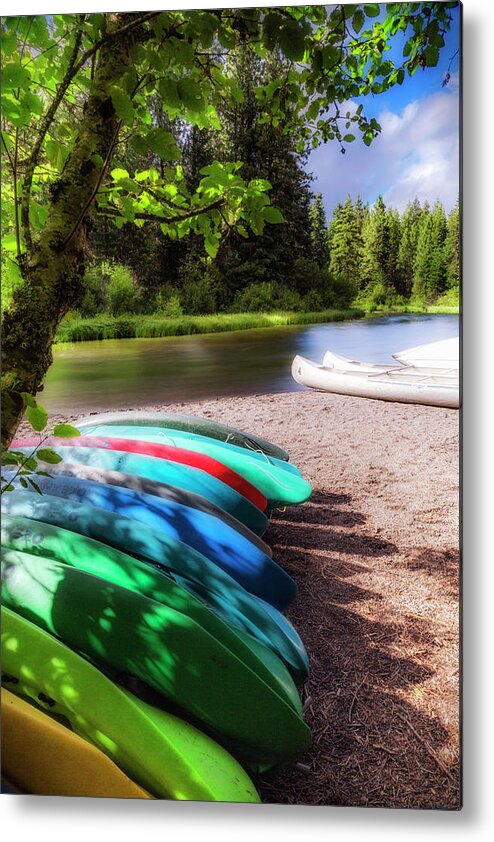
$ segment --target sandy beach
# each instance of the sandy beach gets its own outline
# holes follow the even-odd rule
[[[179,411],[204,416],[260,435],[284,447],[315,490],[309,503],[273,513],[265,540],[272,546],[274,558],[295,578],[300,592],[287,613],[304,641],[311,661],[311,675],[304,689],[306,719],[313,732],[313,747],[297,767],[286,769],[257,781],[264,802],[274,803],[458,809],[459,800],[459,412],[453,410],[359,399],[309,391],[143,407]]]

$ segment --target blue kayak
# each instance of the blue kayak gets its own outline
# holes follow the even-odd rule
[[[232,444],[218,441],[205,436],[173,429],[141,426],[96,425],[80,429],[82,436],[99,436],[108,438],[137,440],[182,448],[209,456],[227,466],[259,489],[267,499],[269,507],[297,504],[305,501],[312,495],[312,486],[301,474],[295,465],[253,450],[249,450]]]
[[[271,557],[228,524],[208,513],[171,500],[161,499],[140,491],[62,475],[36,476],[36,482],[42,493],[86,503],[132,518],[137,521],[156,528],[187,544],[224,568],[234,564],[240,567],[253,562],[262,567],[268,563]],[[13,485],[21,490],[20,480],[18,476]],[[13,471],[3,471],[5,478],[13,475]]]
[[[238,569],[233,564],[229,570],[225,570],[186,544],[152,527],[142,528],[132,519],[98,507],[45,494],[41,495],[23,489],[2,495],[2,514],[29,518],[69,529],[100,541],[168,571],[176,578],[181,577],[193,591],[211,606],[217,605],[221,611],[235,612],[235,621],[248,630],[257,624],[264,637],[276,641],[280,634],[290,639],[297,650],[303,649],[300,639],[289,622],[279,612],[295,598],[296,586],[291,577],[270,559],[270,564],[260,569],[253,565]]]
[[[249,542],[254,544],[265,554],[272,556],[272,548],[258,535],[241,522],[203,496],[176,487],[169,484],[154,481],[150,479],[118,471],[107,470],[80,464],[63,461],[56,464],[50,464],[49,471],[50,476],[55,477],[64,476],[82,480],[87,480],[107,486],[133,490],[155,498],[177,503],[188,508],[195,509],[224,523],[229,529],[239,534]],[[7,466],[2,467],[2,475],[11,479],[17,470],[14,466]]]
[[[159,458],[126,452],[101,448],[88,448],[72,446],[60,446],[52,445],[51,448],[61,456],[62,460],[143,476],[156,481],[167,483],[204,496],[242,522],[259,535],[264,533],[268,525],[268,519],[264,513],[238,492],[215,477],[200,469],[183,464]],[[32,448],[18,447],[16,451],[30,453]]]

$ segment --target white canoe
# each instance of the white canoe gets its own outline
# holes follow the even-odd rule
[[[447,368],[459,370],[459,362],[460,358],[459,345],[459,336],[414,347],[392,355],[399,362],[405,365],[419,366],[422,368]]]
[[[327,352],[324,359],[327,364],[319,365],[297,354],[292,364],[292,376],[299,384],[319,390],[345,395],[400,402],[455,408],[459,408],[459,381],[458,372],[450,369],[432,368],[413,366],[382,366],[352,361]]]

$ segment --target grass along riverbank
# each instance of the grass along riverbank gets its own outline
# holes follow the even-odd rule
[[[362,309],[353,308],[341,310],[334,309],[317,312],[284,312],[227,314],[169,317],[157,315],[128,315],[116,317],[105,315],[88,318],[73,317],[62,322],[57,333],[56,342],[60,343],[125,338],[147,338],[225,332],[286,325],[300,325],[341,321],[365,317]]]

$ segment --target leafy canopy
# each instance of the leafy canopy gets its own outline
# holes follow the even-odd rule
[[[100,53],[106,44],[125,38],[129,53],[128,70],[119,78],[106,80],[108,99],[118,118],[118,132],[106,158],[94,154],[90,162],[101,171],[92,204],[119,227],[129,222],[141,227],[148,220],[158,221],[164,234],[176,239],[193,232],[202,236],[208,256],[215,257],[223,232],[238,226],[261,234],[266,224],[283,223],[283,215],[269,204],[270,183],[261,179],[243,180],[242,162],[214,163],[201,171],[202,178],[195,193],[189,193],[181,164],[181,152],[171,132],[157,124],[153,103],[158,98],[169,121],[179,118],[191,127],[221,129],[217,108],[221,102],[242,102],[243,92],[227,70],[227,55],[241,44],[263,57],[276,50],[284,60],[285,74],[255,90],[263,121],[281,126],[295,138],[297,152],[333,139],[343,147],[360,135],[368,146],[381,130],[376,120],[366,118],[362,104],[350,113],[347,101],[386,90],[423,67],[436,65],[454,3],[390,3],[382,19],[379,4],[355,5],[172,11],[123,14],[68,14],[3,18],[1,23],[2,77],[2,216],[3,244],[15,274],[15,260],[41,236],[61,176],[85,118],[85,105],[92,92]],[[129,144],[141,155],[148,155],[149,167],[130,173],[119,159]],[[400,66],[385,56],[395,35],[407,36]]]

